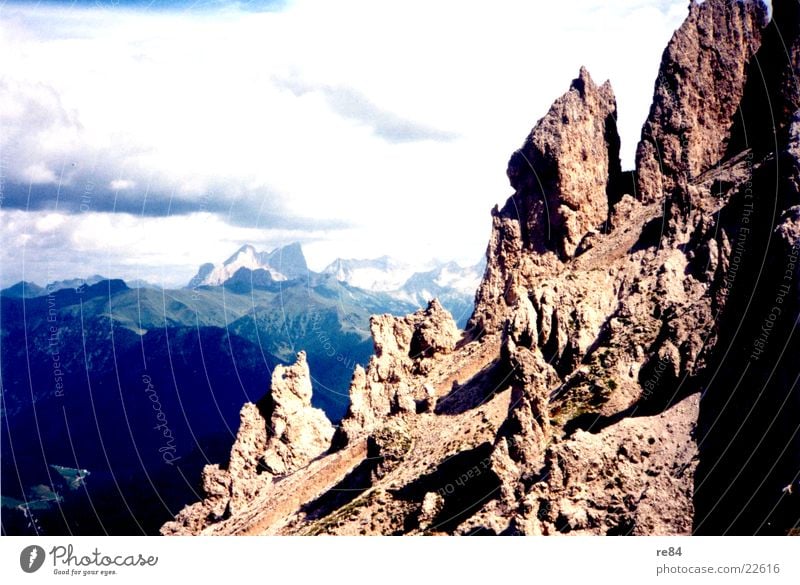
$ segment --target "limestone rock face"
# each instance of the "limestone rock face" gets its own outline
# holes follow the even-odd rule
[[[263,415],[255,404],[247,403],[242,408],[240,415],[240,423],[236,439],[232,447],[228,468],[230,495],[229,507],[232,513],[237,512],[253,498],[267,485],[262,481],[259,464],[265,453],[267,441],[267,423]]]
[[[221,469],[219,465],[214,464],[204,466],[202,474],[202,484],[203,492],[206,496],[205,503],[211,517],[216,518],[222,518],[226,513],[231,496],[231,475],[225,470]]]
[[[492,229],[486,254],[487,264],[483,279],[476,293],[475,310],[468,323],[467,329],[476,337],[488,332],[497,331],[502,325],[510,307],[516,303],[518,290],[524,290],[522,283],[526,280],[522,270],[537,272],[549,269],[555,271],[559,262],[554,253],[546,251],[541,245],[537,246],[535,255],[526,252],[526,242],[523,238],[524,203],[528,203],[529,211],[535,216],[541,219],[544,215],[544,204],[540,201],[530,201],[515,194],[501,211],[497,206],[492,211]]]
[[[555,271],[561,261],[574,256],[581,241],[588,233],[603,229],[608,219],[610,190],[620,175],[619,142],[616,126],[617,107],[613,91],[608,81],[598,88],[585,68],[582,68],[566,93],[555,101],[548,112],[533,128],[522,147],[511,156],[507,170],[510,183],[516,192],[501,210],[492,210],[493,229],[487,252],[487,268],[476,297],[476,310],[468,327],[475,330],[497,329],[507,313],[507,309],[515,304],[517,289],[540,274]]]
[[[732,153],[750,148],[759,157],[774,150],[776,143],[785,143],[794,114],[800,106],[800,87],[797,83],[797,72],[800,68],[800,6],[797,2],[772,2],[772,20],[762,32],[761,44],[753,62],[759,64],[748,77],[740,112],[735,117],[732,141]]]
[[[735,116],[743,95],[753,56],[759,48],[762,29],[766,22],[766,7],[758,0],[731,1],[725,0],[708,0],[703,3],[691,0],[688,18],[674,34],[663,55],[655,86],[655,93],[649,116],[644,125],[636,156],[638,197],[645,202],[661,201],[678,185],[697,177],[722,158],[728,145]]]
[[[268,398],[268,408],[271,412],[267,444],[264,452],[263,463],[267,471],[275,475],[283,475],[304,465],[328,449],[334,432],[333,427],[323,411],[311,406],[312,391],[310,374],[305,353],[300,351],[294,366],[277,366],[273,372],[271,393]]]
[[[507,172],[511,185],[519,194],[535,199],[541,199],[545,204],[543,210],[534,205],[537,217],[520,218],[529,232],[529,239],[534,239],[553,248],[563,257],[572,257],[582,237],[591,229],[601,226],[607,219],[609,174],[619,174],[619,140],[616,128],[616,101],[609,82],[597,87],[585,68],[581,68],[579,75],[571,84],[569,91],[554,102],[549,111],[536,125],[521,148],[513,154],[509,162]]]
[[[596,433],[579,431],[568,440],[555,444],[546,454],[546,481],[536,485],[526,499],[526,511],[518,525],[521,532],[529,534],[691,534],[693,519],[693,472],[697,462],[697,446],[693,436],[699,401],[695,394],[659,416],[628,419]]]
[[[328,450],[334,431],[333,426],[322,411],[311,406],[311,381],[305,353],[299,352],[295,365],[275,367],[270,392],[260,404],[246,403],[240,413],[240,423],[235,442],[231,449],[227,470],[217,465],[208,465],[203,469],[202,483],[205,496],[203,500],[182,510],[175,519],[162,527],[162,534],[197,534],[212,523],[247,511],[252,503],[271,489],[273,477],[294,472]]]
[[[416,412],[418,402],[430,403],[432,397],[429,389],[425,387],[424,376],[437,356],[451,353],[460,337],[460,333],[451,315],[435,298],[426,308],[406,317],[394,317],[390,315],[372,316],[371,329],[376,353],[371,359],[366,370],[357,365],[351,384],[350,392],[351,404],[339,430],[338,442],[347,442],[368,432],[384,417],[401,412]]]
[[[796,433],[800,404],[791,390],[796,382],[800,299],[800,92],[788,80],[800,75],[798,4],[775,3],[775,15],[787,15],[788,23],[762,33],[766,9],[753,0],[691,2],[688,17],[666,49],[633,174],[619,172],[615,98],[608,83],[597,87],[584,69],[509,160],[507,174],[516,193],[493,212],[486,271],[476,295],[475,311],[464,336],[438,301],[409,316],[375,316],[370,323],[376,354],[352,375],[350,409],[334,435],[327,421],[310,407],[309,373],[302,355],[295,366],[276,369],[269,398],[243,409],[241,427],[228,467],[208,466],[202,475],[206,499],[182,511],[163,533],[272,534],[608,534],[787,533],[800,522],[800,438]],[[759,87],[751,79],[755,58],[771,64]],[[737,118],[758,130],[743,142]],[[773,133],[770,108],[756,107],[764,96],[777,108]]]
[[[509,503],[519,498],[521,492],[517,484],[527,472],[541,461],[545,447],[552,433],[550,418],[549,395],[548,389],[558,384],[558,377],[554,369],[547,363],[530,335],[530,330],[511,326],[505,340],[501,355],[511,373],[511,389],[509,410],[505,422],[498,435],[492,459],[493,469],[502,482],[503,497]],[[520,302],[511,323],[527,323],[533,308],[526,299]]]

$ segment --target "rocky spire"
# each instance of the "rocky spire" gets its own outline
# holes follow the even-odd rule
[[[375,354],[370,360],[366,370],[360,366],[356,367],[350,389],[351,404],[339,430],[337,444],[349,442],[373,429],[379,421],[389,415],[404,412],[416,412],[418,403],[428,399],[424,386],[424,377],[433,359],[438,355],[451,353],[460,337],[460,333],[451,315],[435,298],[426,308],[405,317],[396,317],[389,315],[372,316],[371,321],[371,332],[374,340]]]
[[[509,162],[507,172],[511,185],[519,195],[540,200],[544,203],[543,216],[525,218],[529,239],[539,240],[533,246],[539,244],[555,250],[562,257],[572,257],[581,239],[589,230],[601,226],[608,216],[607,190],[610,170],[619,173],[619,140],[616,129],[616,101],[609,82],[597,88],[586,69],[582,67],[577,78],[573,80],[568,91],[554,102],[549,111],[537,124],[527,138],[522,148],[514,153]]]
[[[323,410],[311,406],[312,388],[310,374],[305,352],[301,351],[297,355],[297,362],[291,366],[277,366],[273,372],[271,393],[267,396],[267,409],[270,423],[268,431],[268,438],[262,464],[273,475],[284,475],[304,465],[328,449],[334,430]]]
[[[174,522],[168,523],[161,529],[164,534],[197,533],[209,523],[240,513],[259,496],[271,489],[273,478],[294,472],[325,452],[329,448],[334,429],[322,410],[311,407],[312,385],[305,352],[299,352],[294,366],[277,366],[273,372],[270,391],[259,404],[247,403],[241,409],[239,430],[231,450],[227,470],[217,465],[207,465],[203,471],[204,500],[186,508],[177,516]]]
[[[741,101],[753,56],[759,48],[762,29],[766,22],[767,9],[760,0],[707,0],[703,3],[692,0],[687,18],[673,36],[664,52],[655,84],[654,98],[648,118],[644,125],[636,156],[638,198],[645,202],[660,201],[678,185],[700,175],[722,158],[731,136],[731,129]]]
[[[551,272],[559,261],[573,257],[586,234],[603,228],[608,216],[610,187],[620,173],[619,142],[616,126],[617,109],[614,94],[608,81],[598,88],[585,68],[581,68],[578,77],[573,80],[568,91],[554,102],[547,114],[533,128],[522,147],[513,154],[508,164],[507,174],[515,193],[501,210],[493,209],[493,229],[487,252],[487,268],[476,297],[476,309],[468,328],[497,331],[509,306],[515,305],[517,288],[540,271]]]

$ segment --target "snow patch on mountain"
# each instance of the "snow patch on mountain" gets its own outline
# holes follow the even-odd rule
[[[340,281],[355,287],[373,291],[382,292],[394,291],[402,287],[405,282],[415,273],[415,267],[386,256],[373,259],[337,259],[329,265],[323,269],[323,274],[332,274]]]
[[[275,249],[270,252],[259,252],[250,244],[244,245],[219,266],[209,263],[203,264],[187,286],[191,288],[198,286],[219,286],[231,279],[242,268],[252,271],[262,270],[268,272],[273,281],[285,281],[304,277],[308,275],[308,268],[300,243],[295,243]]]

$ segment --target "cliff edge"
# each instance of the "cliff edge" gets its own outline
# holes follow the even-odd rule
[[[633,171],[620,170],[615,97],[610,83],[596,84],[584,67],[511,157],[506,171],[514,193],[502,208],[494,208],[485,272],[466,333],[437,301],[408,317],[375,316],[371,322],[375,353],[366,368],[357,367],[352,378],[350,409],[337,430],[310,403],[311,379],[302,353],[294,366],[277,369],[263,403],[243,407],[241,426],[227,466],[209,465],[203,473],[204,500],[186,508],[162,528],[162,534],[785,534],[797,531],[800,520],[800,395],[797,388],[798,319],[800,315],[800,121],[798,4],[775,2],[771,22],[761,1],[692,1],[688,16],[664,51]]]

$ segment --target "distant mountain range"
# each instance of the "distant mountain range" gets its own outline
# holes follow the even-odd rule
[[[54,281],[42,286],[30,281],[20,281],[9,287],[0,291],[0,294],[8,298],[33,298],[50,294],[66,289],[80,289],[80,288],[93,285],[108,279],[100,275],[96,274],[83,278],[74,278]],[[131,288],[145,288],[160,289],[161,287],[141,279],[127,280],[126,285]]]
[[[472,311],[474,294],[485,268],[485,259],[473,266],[462,267],[454,262],[433,262],[423,271],[416,270],[414,266],[386,256],[373,259],[336,259],[319,273],[314,272],[309,269],[300,244],[295,243],[267,252],[259,252],[250,244],[245,245],[220,265],[209,263],[203,264],[188,284],[188,288],[224,285],[242,290],[251,284],[257,287],[268,287],[276,283],[302,278],[314,283],[324,276],[331,276],[340,282],[350,286],[375,293],[384,293],[389,297],[417,308],[425,306],[432,298],[438,298],[453,315],[459,325],[464,326]]]
[[[369,328],[370,314],[403,315],[414,311],[428,294],[437,294],[466,321],[472,293],[466,289],[471,273],[452,264],[408,276],[399,288],[389,287],[395,261],[338,261],[348,272],[309,271],[299,243],[261,253],[245,245],[220,265],[204,264],[186,288],[171,291],[140,282],[137,287],[99,276],[61,281],[43,286],[24,281],[0,291],[0,358],[3,393],[2,408],[2,512],[4,533],[87,534],[152,532],[196,495],[202,465],[218,459],[233,443],[242,401],[256,400],[266,392],[274,366],[294,361],[296,351],[305,350],[313,376],[313,400],[334,422],[342,418],[348,406],[348,389],[355,364],[365,365],[373,351]],[[392,290],[365,290],[350,283],[363,283],[366,269]],[[161,421],[168,422],[169,442],[157,429]]]
[[[334,275],[337,280],[365,289],[386,292],[399,290],[415,272],[414,268],[408,264],[403,263],[388,256],[383,256],[375,259],[336,259],[321,272]]]
[[[459,327],[464,328],[473,311],[475,291],[483,275],[486,264],[484,259],[478,264],[465,268],[453,262],[443,263],[426,272],[417,272],[411,275],[401,288],[388,292],[396,299],[407,302],[418,307],[424,307],[432,298],[437,298],[442,304],[453,316]]]
[[[222,285],[233,277],[239,269],[244,268],[252,271],[261,270],[267,272],[273,281],[282,281],[303,278],[308,275],[308,267],[303,253],[300,244],[296,243],[267,252],[258,253],[253,246],[248,244],[244,245],[221,265],[210,263],[203,264],[187,286],[191,288],[201,286],[215,286]]]

